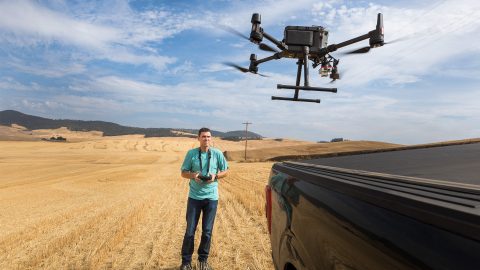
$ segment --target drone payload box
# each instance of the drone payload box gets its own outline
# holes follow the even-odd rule
[[[321,49],[326,47],[328,42],[328,31],[322,27],[318,26],[304,27],[306,26],[286,26],[284,32],[284,42],[288,47],[289,53],[293,53],[292,57],[299,57],[303,56],[304,52],[304,46],[308,46],[311,54],[319,53]],[[295,54],[299,54],[298,56]]]

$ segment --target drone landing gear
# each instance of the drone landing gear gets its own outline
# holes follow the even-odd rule
[[[277,84],[277,89],[291,89],[296,91],[293,98],[282,97],[272,96],[272,100],[281,100],[292,101],[309,102],[320,103],[320,99],[308,99],[298,98],[299,92],[300,90],[311,91],[318,91],[331,92],[336,93],[338,88],[329,88],[313,87],[309,86],[309,76],[308,61],[309,47],[305,45],[303,49],[304,54],[304,58],[300,58],[297,63],[298,67],[297,71],[296,86],[291,85],[287,85]],[[302,86],[300,85],[302,69],[302,65],[304,70],[304,85]]]

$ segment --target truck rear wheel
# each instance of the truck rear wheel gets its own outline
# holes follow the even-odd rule
[[[289,263],[287,263],[284,268],[284,270],[297,270],[294,265],[293,265]]]

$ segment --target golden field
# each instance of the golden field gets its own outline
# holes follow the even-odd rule
[[[188,180],[180,178],[180,166],[186,150],[198,145],[195,139],[179,138],[144,139],[137,136],[124,136],[114,139],[101,139],[71,143],[0,141],[0,169],[1,173],[0,188],[0,269],[35,269],[39,268],[58,269],[174,269],[180,264],[180,250],[185,228],[185,210],[188,191]],[[221,182],[219,208],[215,224],[210,263],[217,269],[271,269],[270,248],[263,213],[263,189],[266,182],[271,164],[265,163],[252,165],[231,163],[231,174]]]
[[[66,143],[41,141],[0,141],[0,269],[177,269],[180,263],[180,252],[185,226],[185,211],[188,192],[188,180],[180,178],[180,166],[187,150],[198,146],[198,141],[190,138],[144,138],[140,135],[107,137],[94,133],[75,133],[63,130],[62,136],[75,138]],[[264,189],[273,162],[243,162],[229,161],[230,171],[228,177],[220,180],[220,199],[214,230],[212,247],[209,261],[215,269],[273,269],[270,253],[270,244],[264,214]],[[313,144],[311,142],[263,140],[249,142],[249,151],[265,149],[265,156],[271,155],[271,148],[289,149]],[[243,151],[244,142],[232,142],[214,139],[213,146],[228,151]],[[60,134],[62,130],[49,131],[35,131],[30,134],[24,134],[26,139],[36,135],[47,137],[53,134]],[[195,239],[198,247],[200,230]]]

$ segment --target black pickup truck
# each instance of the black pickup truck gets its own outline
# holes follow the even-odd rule
[[[310,269],[480,269],[480,143],[414,149],[324,158],[294,162],[274,163],[266,190],[266,213],[272,248],[272,256],[276,270]]]

